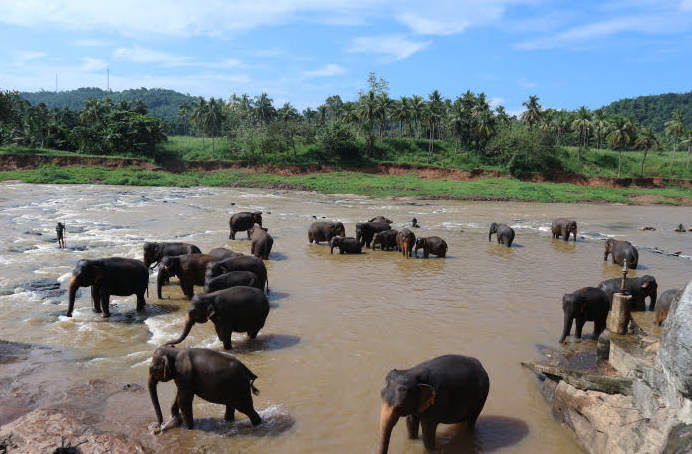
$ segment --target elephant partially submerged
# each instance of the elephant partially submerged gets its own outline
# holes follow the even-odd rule
[[[394,229],[384,231],[380,232],[374,234],[372,241],[372,250],[376,250],[376,248],[379,244],[381,251],[397,250],[397,240],[398,230]]]
[[[611,238],[605,241],[604,257],[604,261],[607,261],[608,254],[611,254],[613,264],[623,265],[625,260],[627,261],[627,268],[636,269],[638,264],[638,250],[628,241],[616,240]]]
[[[158,264],[164,256],[172,256],[196,253],[201,253],[201,250],[193,244],[180,242],[146,242],[143,247],[144,264],[148,268],[153,268],[158,265]]]
[[[389,223],[385,221],[377,221],[375,222],[371,222],[357,223],[355,227],[356,237],[355,235],[356,240],[360,242],[364,247],[370,248],[372,239],[375,233],[386,231],[392,229]]]
[[[606,320],[610,307],[610,302],[605,292],[599,288],[591,287],[584,287],[570,294],[563,295],[562,305],[564,320],[562,336],[560,338],[559,343],[563,343],[567,336],[569,336],[573,322],[576,320],[576,337],[580,340],[582,333],[582,329],[586,321],[594,321],[593,339],[597,339],[606,327]]]
[[[257,257],[251,256],[237,256],[208,264],[205,275],[207,280],[214,278],[228,272],[235,271],[251,271],[257,276],[264,289],[265,285],[267,293],[269,293],[267,270],[263,261]]]
[[[207,279],[205,280],[204,291],[206,293],[214,292],[215,291],[238,286],[248,286],[257,288],[263,291],[264,285],[260,281],[256,274],[250,271],[231,271],[213,278]]]
[[[240,212],[232,215],[229,221],[230,234],[229,239],[235,240],[236,233],[240,231],[247,231],[248,239],[250,238],[250,230],[254,225],[255,223],[262,226],[262,212]]]
[[[398,233],[396,239],[397,244],[397,248],[406,258],[410,258],[412,254],[412,250],[416,243],[416,239],[415,235],[411,230],[407,228],[402,228]]]
[[[650,297],[649,310],[652,311],[656,308],[657,294],[657,283],[655,278],[649,275],[645,275],[640,277],[628,278],[626,282],[626,290],[632,297],[630,310],[635,311],[645,311],[646,307],[645,298]],[[598,288],[605,292],[610,306],[614,294],[620,292],[622,278],[614,278],[600,282]]]
[[[495,223],[493,222],[490,227],[489,232],[489,243],[491,240],[492,234],[496,233],[497,242],[510,248],[515,236],[515,230],[505,224],[501,223]]]
[[[323,241],[330,243],[332,238],[335,236],[340,236],[345,237],[345,228],[343,222],[328,222],[318,221],[311,224],[308,230],[308,237],[309,243],[319,243]]]
[[[144,295],[148,288],[149,274],[148,269],[143,262],[135,259],[115,257],[92,260],[79,260],[73,271],[68,290],[69,300],[66,316],[71,317],[73,312],[76,292],[79,287],[91,286],[93,310],[98,313],[103,312],[103,317],[109,317],[109,299],[111,295],[122,296],[137,295],[137,311],[144,310],[145,302]]]
[[[358,254],[362,252],[362,244],[352,237],[346,237],[336,236],[331,239],[330,246],[330,253],[334,254],[333,253],[334,248],[337,247],[340,254]]]
[[[251,235],[251,253],[252,255],[261,259],[268,260],[274,241],[272,237],[268,232],[268,229],[262,227],[256,224],[249,231]]]
[[[446,253],[448,249],[447,243],[442,238],[435,236],[417,238],[415,245],[414,254],[417,258],[418,249],[422,248],[424,258],[428,258],[430,254],[436,255],[438,257],[442,258],[446,257]]]
[[[573,234],[573,238],[575,243],[577,240],[577,225],[576,221],[566,219],[562,218],[558,218],[553,221],[551,226],[552,236],[555,239],[562,237],[566,243],[569,239],[570,234]]]
[[[194,294],[193,286],[203,286],[205,282],[205,275],[208,264],[215,262],[217,258],[211,255],[205,254],[186,254],[175,256],[165,256],[161,261],[157,281],[157,297],[162,300],[161,290],[165,280],[174,275],[178,277],[181,289],[187,298],[192,298]]]

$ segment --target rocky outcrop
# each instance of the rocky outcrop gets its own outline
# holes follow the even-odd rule
[[[663,330],[658,358],[667,380],[672,386],[671,393],[668,397],[674,402],[678,402],[684,399],[692,399],[692,285],[688,284],[677,302],[672,305]]]

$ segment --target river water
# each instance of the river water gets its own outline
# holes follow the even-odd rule
[[[692,209],[676,207],[406,200],[281,191],[202,188],[140,188],[93,185],[32,185],[10,182],[0,184],[0,266],[0,339],[38,344],[66,351],[65,361],[77,374],[57,368],[53,380],[78,383],[100,376],[117,383],[146,383],[149,360],[156,346],[179,335],[189,302],[176,284],[164,288],[162,302],[156,298],[156,274],[152,275],[145,313],[134,312],[135,297],[113,297],[108,321],[92,311],[88,289],[82,289],[72,318],[65,317],[67,294],[45,297],[39,292],[21,290],[22,283],[40,278],[56,278],[64,289],[77,259],[116,256],[141,258],[144,241],[185,241],[198,245],[203,251],[222,246],[249,254],[250,243],[241,232],[235,241],[228,240],[228,218],[232,212],[260,210],[275,241],[268,265],[271,311],[256,341],[234,334],[234,354],[258,376],[255,407],[266,422],[254,429],[242,413],[234,423],[223,423],[223,407],[195,399],[195,431],[175,429],[156,437],[146,427],[156,419],[148,396],[105,409],[103,428],[127,433],[156,451],[178,453],[217,452],[269,453],[369,453],[378,451],[379,393],[390,368],[406,368],[441,354],[454,353],[478,357],[490,375],[490,394],[473,435],[456,426],[439,426],[436,438],[442,452],[582,453],[568,431],[555,422],[537,387],[537,378],[518,363],[537,357],[537,345],[556,346],[562,328],[561,295],[620,275],[621,267],[603,261],[603,240],[608,236],[630,240],[640,248],[640,267],[630,275],[654,274],[662,290],[683,286],[692,276],[692,234],[675,234],[672,227],[692,220]],[[405,227],[415,216],[421,226],[415,235],[444,237],[450,248],[446,259],[406,259],[396,252],[368,251],[360,255],[330,255],[328,246],[307,243],[307,228],[316,219],[341,220],[352,237],[355,223],[382,214],[394,220],[393,228]],[[571,217],[579,222],[579,242],[552,240],[548,227],[554,217]],[[223,349],[210,323],[196,326],[181,346]],[[487,228],[492,221],[510,224],[518,232],[511,249],[487,241]],[[424,453],[422,442],[408,440],[402,420],[392,434],[391,452]],[[158,385],[161,402],[166,418],[176,389],[171,382]],[[54,226],[59,219],[67,225],[66,250],[56,248]],[[681,252],[679,257],[656,253],[650,249]],[[656,231],[637,230],[642,225],[657,227]],[[30,389],[33,377],[22,378]]]

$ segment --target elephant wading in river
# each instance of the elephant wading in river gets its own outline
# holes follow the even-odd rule
[[[646,310],[646,306],[645,302],[646,296],[650,298],[649,310],[652,311],[655,309],[657,297],[657,283],[655,278],[649,275],[645,275],[640,277],[627,278],[626,283],[626,290],[632,297],[630,310],[635,311],[642,311]],[[601,282],[598,286],[599,289],[605,292],[610,306],[614,294],[620,292],[622,278],[613,278]]]
[[[109,317],[109,299],[111,295],[122,296],[137,295],[136,309],[139,311],[143,310],[146,303],[144,295],[148,288],[149,272],[143,262],[135,259],[115,257],[92,260],[79,260],[73,271],[69,284],[68,294],[69,298],[66,316],[71,317],[73,312],[76,292],[79,287],[91,286],[91,291],[93,310],[98,313],[103,312],[103,317]]]
[[[308,230],[308,237],[309,243],[319,243],[323,241],[329,243],[334,236],[340,236],[345,237],[345,228],[342,222],[325,222],[319,221],[311,224]]]
[[[385,387],[381,392],[382,402],[380,420],[380,454],[387,453],[392,430],[400,417],[407,416],[406,423],[409,437],[413,439],[418,437],[419,425],[422,429],[424,446],[429,450],[434,449],[437,424],[452,424],[465,422],[467,429],[472,430],[485,404],[489,391],[489,377],[480,362],[475,358],[458,355],[444,355],[425,362],[406,370],[392,370],[387,374]]]
[[[149,370],[148,385],[151,400],[157,417],[158,429],[162,431],[169,427],[176,427],[182,422],[188,430],[193,428],[193,400],[195,395],[209,402],[226,405],[224,420],[232,422],[236,410],[247,415],[254,426],[259,425],[262,421],[254,408],[252,394],[260,394],[253,384],[257,377],[239,360],[227,354],[210,349],[198,348],[188,348],[178,349],[171,347],[159,347],[154,353]],[[162,424],[163,418],[157,392],[158,382],[166,382],[174,379],[177,389],[176,397],[171,409],[171,418],[166,424]]]
[[[380,232],[374,234],[372,241],[372,251],[376,250],[376,246],[380,246],[381,251],[397,250],[397,243],[396,239],[398,234],[398,230],[394,229],[384,231]]]
[[[356,234],[355,238],[365,247],[370,248],[372,239],[375,233],[386,231],[391,229],[390,224],[385,221],[381,221],[377,222],[373,222],[357,223],[355,228]]]
[[[187,298],[192,298],[194,294],[193,286],[203,286],[205,282],[205,276],[207,265],[217,260],[214,256],[206,254],[186,254],[175,256],[165,256],[161,261],[157,281],[157,295],[159,299],[162,299],[161,289],[166,279],[174,275],[178,277],[181,289]]]
[[[205,280],[204,292],[208,293],[228,288],[239,286],[245,286],[254,287],[263,290],[264,286],[260,281],[256,274],[250,271],[232,271],[213,278]]]
[[[562,304],[564,318],[563,333],[558,343],[563,343],[566,338],[570,333],[573,321],[576,320],[576,337],[581,339],[582,329],[586,321],[594,321],[593,339],[597,339],[605,328],[607,315],[610,309],[610,302],[605,292],[598,288],[592,287],[584,287],[570,294],[564,294]]]
[[[392,225],[393,221],[385,217],[380,215],[381,216],[376,216],[369,220],[367,221],[370,222],[385,222]]]
[[[207,254],[215,257],[218,261],[233,257],[240,256],[244,255],[244,254],[237,252],[231,250],[226,248],[212,248]]]
[[[232,215],[229,221],[230,232],[229,239],[235,240],[236,233],[240,231],[247,231],[248,239],[250,238],[250,229],[256,224],[262,225],[262,212],[240,212]]]
[[[435,236],[419,238],[416,239],[414,254],[417,258],[417,252],[419,248],[423,248],[423,254],[424,258],[428,258],[429,254],[437,255],[437,257],[444,258],[448,249],[448,247],[445,241],[439,237]]]
[[[673,303],[679,299],[682,293],[682,289],[670,289],[663,292],[658,299],[656,306],[655,322],[659,327],[666,319]]]
[[[179,242],[145,242],[143,249],[144,263],[147,268],[154,268],[161,260],[165,256],[172,256],[196,253],[201,253],[201,250],[196,246],[192,244]]]
[[[334,254],[333,253],[333,249],[338,246],[340,254],[358,254],[362,252],[362,244],[352,237],[346,237],[336,236],[331,239],[330,246],[330,253]]]
[[[399,231],[396,238],[397,246],[398,250],[407,258],[411,256],[413,248],[416,242],[416,238],[414,233],[408,228],[404,228]]]
[[[638,251],[630,242],[612,239],[608,239],[605,243],[604,257],[604,261],[607,261],[608,255],[610,253],[612,258],[612,262],[615,264],[623,265],[625,260],[627,261],[627,268],[636,269],[638,264]]]
[[[574,242],[578,241],[577,240],[577,225],[576,221],[566,219],[562,218],[558,218],[553,221],[551,226],[552,236],[555,239],[562,237],[566,243],[569,239],[570,233],[574,234],[573,235]]]
[[[251,233],[251,253],[252,255],[261,259],[268,260],[274,240],[270,234],[268,234],[268,229],[262,227],[256,224],[249,232]]]
[[[206,281],[232,271],[252,271],[257,277],[261,284],[261,288],[266,287],[267,293],[269,293],[267,271],[265,264],[261,259],[253,256],[239,256],[229,258],[224,260],[211,263],[207,266],[206,273]]]
[[[512,243],[515,236],[515,231],[510,227],[505,224],[501,223],[495,223],[493,222],[490,227],[489,232],[489,243],[491,240],[492,234],[496,233],[497,240],[498,244],[502,244],[510,248]]]
[[[165,345],[174,345],[183,341],[187,336],[195,323],[206,323],[209,319],[213,322],[218,337],[223,343],[225,349],[232,349],[231,338],[233,332],[247,332],[251,339],[255,339],[258,333],[263,327],[269,311],[268,299],[262,290],[253,287],[239,286],[210,293],[198,294],[193,297],[191,305],[185,317],[185,324],[183,332],[178,339],[167,342]]]

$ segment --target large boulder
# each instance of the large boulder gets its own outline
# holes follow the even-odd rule
[[[682,404],[680,397],[687,399],[692,399],[692,280],[684,289],[680,298],[672,304],[662,334],[660,347],[658,353],[659,360],[664,374],[672,388],[669,399],[678,400],[678,404]]]

